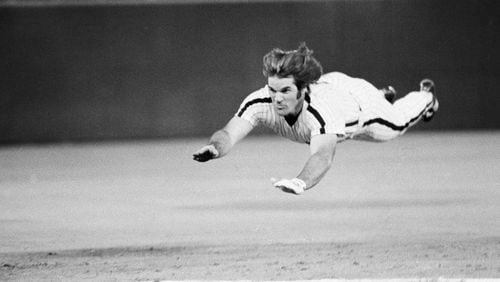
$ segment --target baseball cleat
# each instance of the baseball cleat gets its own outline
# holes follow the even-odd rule
[[[381,89],[380,89],[383,93],[386,100],[390,102],[392,105],[393,101],[394,103],[395,97],[397,93],[394,87],[390,86],[388,86]]]
[[[434,91],[435,85],[433,81],[429,79],[423,79],[420,83],[420,91],[424,91],[434,93]]]
[[[429,122],[437,111],[439,107],[439,103],[436,97],[435,86],[434,82],[432,80],[428,79],[423,79],[420,83],[420,91],[425,91],[430,93],[433,94],[433,98],[431,107],[424,113],[423,118],[424,122]]]

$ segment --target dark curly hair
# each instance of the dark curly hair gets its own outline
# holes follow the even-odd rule
[[[314,52],[307,47],[305,42],[302,42],[299,46],[297,50],[286,51],[276,48],[272,50],[263,57],[263,74],[265,77],[276,76],[283,78],[291,75],[295,79],[295,83],[298,89],[301,90],[305,87],[308,87],[312,83],[316,82],[321,76],[323,71],[320,63],[312,55]]]

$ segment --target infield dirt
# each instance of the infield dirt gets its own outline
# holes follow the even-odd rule
[[[273,280],[344,278],[402,278],[425,277],[500,278],[500,189],[500,150],[500,133],[472,133],[409,134],[388,143],[345,142],[339,146],[332,169],[318,186],[301,196],[289,195],[272,188],[269,178],[295,176],[308,156],[308,148],[279,138],[256,137],[247,139],[224,159],[202,164],[191,161],[191,155],[205,140],[186,140],[126,143],[70,144],[0,148],[3,172],[0,185],[0,281],[83,280],[111,281],[187,279],[226,280],[234,279]]]

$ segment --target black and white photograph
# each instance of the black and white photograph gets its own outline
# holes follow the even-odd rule
[[[500,282],[500,1],[482,0],[0,0],[0,281],[175,281],[400,282]]]

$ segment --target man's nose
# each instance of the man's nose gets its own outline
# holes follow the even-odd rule
[[[277,92],[275,96],[275,100],[278,102],[284,101],[283,100],[283,98],[281,93]]]

